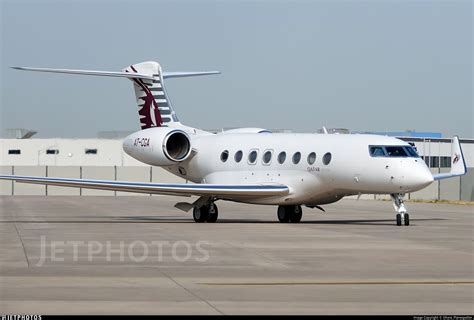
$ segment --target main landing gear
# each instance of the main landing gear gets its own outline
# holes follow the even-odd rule
[[[410,224],[410,219],[404,204],[404,194],[391,194],[392,202],[393,200],[393,205],[397,213],[396,216],[396,220],[397,226],[401,226],[403,224],[407,226]]]
[[[218,209],[214,202],[212,202],[199,206],[195,206],[193,209],[193,217],[195,222],[200,223],[206,222],[213,223],[217,221],[218,217]],[[285,223],[297,223],[301,221],[302,215],[302,209],[300,205],[290,206],[279,206],[278,208],[277,215],[280,222]]]
[[[300,205],[297,205],[293,206],[279,206],[278,209],[277,213],[278,219],[281,223],[286,223],[290,222],[293,223],[297,223],[301,221],[302,215],[302,209]]]
[[[217,221],[218,217],[218,209],[214,202],[198,207],[194,207],[193,211],[193,215],[194,221],[199,223],[206,222],[214,223]]]

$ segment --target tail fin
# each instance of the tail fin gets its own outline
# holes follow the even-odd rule
[[[134,82],[134,86],[137,103],[138,104],[140,121],[142,129],[153,127],[168,126],[171,124],[180,124],[178,119],[173,109],[170,101],[166,93],[163,83],[163,75],[161,67],[157,62],[149,61],[135,64],[123,69],[122,72],[135,73],[147,75],[153,77],[153,80],[141,78],[131,78],[130,80]]]
[[[157,62],[149,61],[132,65],[119,72],[88,70],[58,69],[44,68],[17,67],[13,67],[14,69],[32,71],[59,73],[102,76],[117,77],[125,77],[134,82],[134,86],[139,112],[141,128],[145,129],[153,127],[181,125],[173,109],[169,98],[166,93],[163,80],[167,78],[172,78],[196,76],[216,74],[221,73],[217,71],[197,72],[162,72],[161,66]]]

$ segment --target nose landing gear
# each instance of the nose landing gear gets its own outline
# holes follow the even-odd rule
[[[396,216],[396,220],[397,226],[401,226],[403,224],[407,226],[410,224],[410,219],[404,204],[404,194],[391,194],[392,202],[393,200],[393,205],[397,213]]]

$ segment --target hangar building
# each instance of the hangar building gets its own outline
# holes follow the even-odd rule
[[[158,167],[150,167],[128,156],[122,149],[122,140],[120,139],[125,133],[115,135],[108,133],[98,135],[113,138],[83,139],[22,139],[14,138],[0,139],[0,173],[7,174],[79,178],[121,180],[161,182],[185,182],[181,179]],[[432,200],[453,200],[474,201],[474,139],[464,139],[460,139],[468,170],[467,175],[434,183],[425,189],[409,195],[409,199]],[[413,143],[433,173],[441,173],[450,171],[451,138],[442,138],[440,134],[429,134],[429,138],[418,133],[414,134],[408,132],[381,133],[379,134],[395,135],[408,142]],[[8,181],[1,181],[0,186],[0,195],[123,195],[131,193],[24,184]],[[364,195],[364,199],[375,199],[384,197],[371,195]],[[337,134],[337,129],[329,131]]]

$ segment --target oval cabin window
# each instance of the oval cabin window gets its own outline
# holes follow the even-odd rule
[[[229,154],[228,150],[226,150],[221,153],[221,157],[220,157],[222,162],[226,162],[228,159]]]
[[[301,158],[301,154],[300,152],[296,152],[293,156],[293,162],[294,164],[298,164],[300,162]]]
[[[315,152],[311,152],[308,156],[307,161],[309,165],[313,165],[315,162],[316,158],[316,154]]]
[[[331,153],[327,152],[329,153],[326,153],[323,157],[323,163],[324,165],[328,165],[331,161],[332,157]]]
[[[283,164],[285,162],[286,158],[286,152],[282,151],[283,152],[280,152],[277,158],[278,162],[281,164]]]
[[[257,157],[257,152],[258,151],[254,150],[249,153],[248,160],[249,164],[255,164]]]
[[[242,159],[243,155],[243,152],[240,150],[236,152],[234,158],[235,162],[239,163]]]
[[[266,151],[263,156],[263,163],[265,164],[269,164],[271,161],[272,155],[272,151]]]

